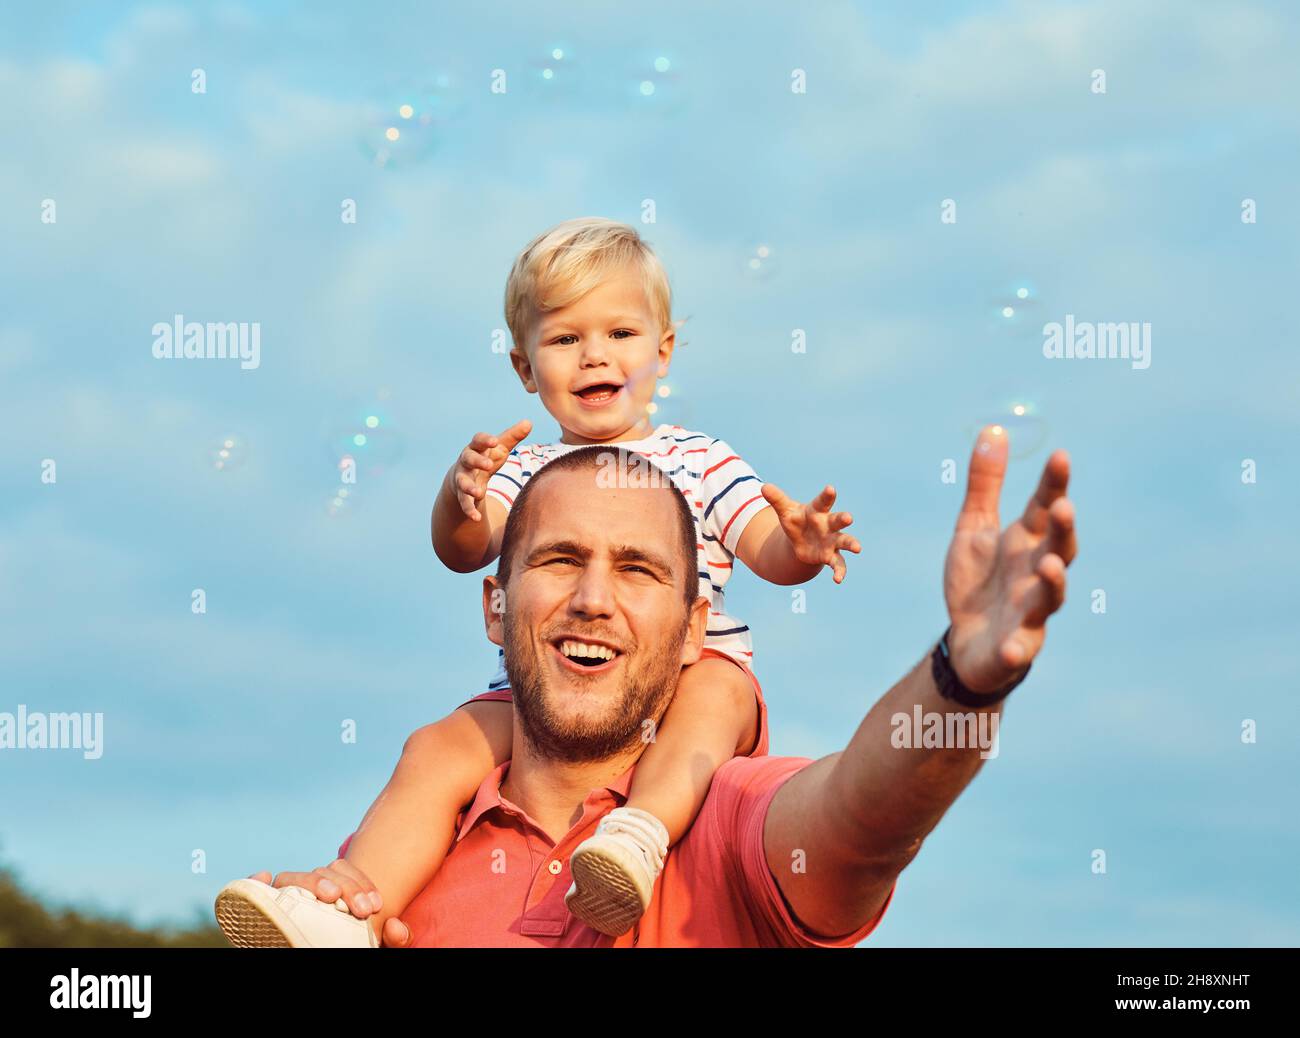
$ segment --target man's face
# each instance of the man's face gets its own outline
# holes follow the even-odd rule
[[[674,692],[682,665],[698,660],[708,613],[708,599],[697,597],[689,612],[683,604],[684,587],[696,580],[693,564],[688,572],[677,542],[678,518],[669,489],[599,488],[596,470],[558,472],[538,486],[530,504],[530,528],[516,546],[503,617],[492,609],[496,577],[484,578],[484,611],[490,640],[503,646],[522,732],[544,757],[572,762],[608,759],[641,740],[647,719],[657,723]]]
[[[659,328],[639,279],[630,272],[605,281],[568,306],[548,312],[533,311],[527,350],[513,349],[510,356],[527,391],[540,393],[543,405],[566,431],[565,443],[606,442],[630,430],[642,437],[650,432],[648,415],[657,379],[667,374],[675,333]]]

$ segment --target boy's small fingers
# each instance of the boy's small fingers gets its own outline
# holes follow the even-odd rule
[[[499,466],[483,454],[466,447],[462,455],[462,463],[465,468],[470,469],[484,470],[490,473],[495,471]]]

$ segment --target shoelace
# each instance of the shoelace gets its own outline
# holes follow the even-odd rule
[[[607,834],[622,833],[630,836],[652,866],[654,876],[662,869],[668,848],[662,829],[662,823],[647,813],[635,808],[615,808],[601,820],[598,830]]]

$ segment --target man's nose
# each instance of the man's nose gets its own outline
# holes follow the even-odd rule
[[[612,616],[614,609],[614,598],[612,576],[607,567],[593,563],[585,566],[572,591],[568,608],[574,613],[583,616]]]

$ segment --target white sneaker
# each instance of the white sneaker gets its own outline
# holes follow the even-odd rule
[[[594,834],[575,849],[570,859],[571,887],[565,897],[566,906],[574,916],[606,935],[619,936],[627,932],[642,916],[649,904],[655,882],[662,870],[668,849],[668,833],[662,823],[652,814],[636,808],[618,807],[602,818]]]
[[[216,918],[227,938],[236,947],[321,947],[376,948],[379,944],[368,921],[353,916],[342,898],[332,903],[321,901],[309,890],[295,886],[277,888],[253,879],[238,879],[225,886],[214,901]]]

